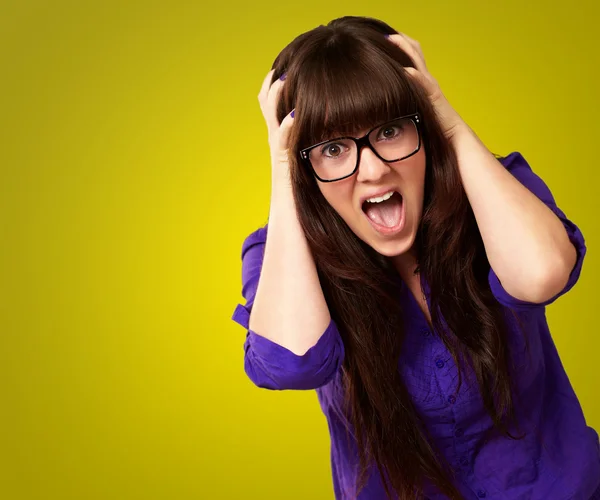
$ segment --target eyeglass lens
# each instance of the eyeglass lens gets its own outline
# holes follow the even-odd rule
[[[397,161],[411,154],[418,148],[419,138],[416,126],[411,118],[403,118],[388,122],[373,130],[367,138],[380,157],[387,161]],[[311,149],[309,155],[310,162],[317,175],[322,179],[333,180],[350,175],[357,165],[357,145],[352,139],[335,139]]]

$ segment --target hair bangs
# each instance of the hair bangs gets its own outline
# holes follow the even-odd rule
[[[342,46],[324,47],[310,64],[304,65],[298,72],[298,87],[305,90],[297,95],[296,107],[302,111],[299,115],[299,126],[298,146],[302,148],[329,139],[342,136],[355,136],[379,124],[401,116],[417,112],[417,98],[401,64],[384,53],[374,50],[358,50],[354,47]]]

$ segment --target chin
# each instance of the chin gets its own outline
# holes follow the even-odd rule
[[[396,257],[403,254],[407,253],[412,248],[414,241],[414,236],[410,238],[404,237],[396,241],[392,241],[384,243],[377,242],[369,243],[371,247],[375,250],[380,254],[386,257]]]
[[[388,239],[387,241],[377,238],[373,238],[373,234],[363,234],[363,237],[359,236],[363,241],[381,255],[388,257],[396,257],[410,251],[414,244],[416,237],[415,231],[411,231],[406,233],[404,231],[393,238]]]

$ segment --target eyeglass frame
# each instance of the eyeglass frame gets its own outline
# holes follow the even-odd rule
[[[366,134],[359,138],[348,136],[328,139],[303,149],[299,151],[299,155],[302,160],[310,165],[312,171],[316,178],[322,182],[336,182],[350,177],[356,173],[358,169],[360,161],[360,153],[363,147],[368,147],[378,158],[387,163],[392,163],[404,160],[417,153],[421,147],[421,132],[419,127],[420,121],[420,114],[418,112],[406,115],[389,120],[370,129]],[[410,154],[398,159],[392,160],[386,160],[378,153],[368,139],[369,135],[375,130],[389,123],[406,118],[410,118],[414,124],[417,132],[418,140],[418,144],[415,150]],[[352,172],[342,177],[334,179],[323,179],[318,175],[309,158],[309,152],[313,149],[327,143],[341,140],[348,139],[355,142],[357,150],[357,159],[356,164]]]

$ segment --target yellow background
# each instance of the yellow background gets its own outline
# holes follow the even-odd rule
[[[548,310],[549,322],[563,361],[590,424],[600,431],[597,288],[600,277],[598,214],[598,9],[593,2],[507,2],[453,1],[373,2],[370,8],[362,1],[242,2],[25,2],[2,2],[0,16],[1,119],[0,154],[0,500],[128,499],[332,499],[328,431],[314,392],[271,392],[253,387],[243,374],[243,329],[229,319],[236,304],[241,301],[240,248],[246,235],[266,222],[270,194],[269,152],[256,94],[276,54],[295,36],[340,15],[376,16],[421,42],[430,69],[453,105],[493,151],[502,155],[518,149],[548,184],[561,207],[583,230],[589,249],[580,284]]]

